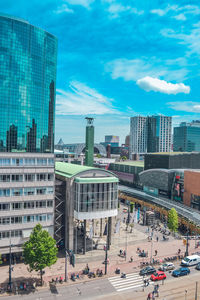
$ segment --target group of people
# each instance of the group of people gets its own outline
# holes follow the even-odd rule
[[[158,284],[154,286],[154,288],[153,292],[148,294],[147,299],[148,300],[153,299],[151,300],[155,300],[155,297],[159,297],[159,285]]]
[[[120,256],[125,257],[126,257],[126,251],[121,249],[120,248],[119,254]]]

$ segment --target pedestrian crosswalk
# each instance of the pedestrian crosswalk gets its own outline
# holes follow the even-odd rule
[[[126,278],[121,278],[121,275],[116,276],[114,277],[108,278],[109,281],[112,285],[118,292],[123,291],[140,287],[143,287],[144,285],[144,283],[143,276],[141,276],[137,273],[129,273],[131,274],[126,274]],[[149,284],[153,284],[153,282],[149,282]]]

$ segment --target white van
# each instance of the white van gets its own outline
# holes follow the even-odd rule
[[[200,256],[196,255],[191,255],[193,256],[188,256],[183,259],[181,263],[182,266],[192,266],[197,265],[200,261]]]

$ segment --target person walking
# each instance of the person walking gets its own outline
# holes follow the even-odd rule
[[[156,249],[155,252],[155,256],[157,256],[158,251]]]
[[[149,293],[147,297],[147,300],[150,300],[151,298],[151,293]]]
[[[156,239],[158,243],[159,238],[158,235],[156,238]]]

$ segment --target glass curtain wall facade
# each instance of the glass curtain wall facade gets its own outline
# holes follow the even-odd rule
[[[91,183],[87,184],[83,184],[75,183],[74,204],[75,202],[74,209],[78,212],[89,212],[104,211],[117,209],[118,203],[118,183],[97,183],[93,184]]]
[[[42,29],[36,27],[23,20],[8,16],[0,15],[0,113],[1,117],[0,128],[0,152],[13,152],[17,151],[28,152],[54,153],[54,123],[55,101],[56,68],[57,54],[57,38]]]

